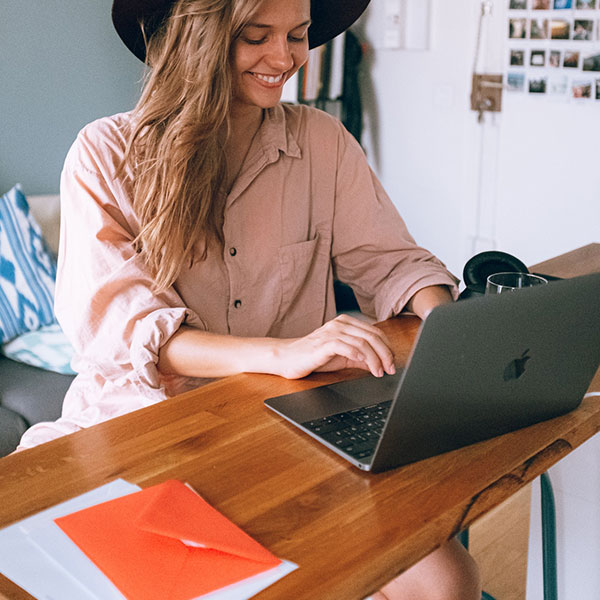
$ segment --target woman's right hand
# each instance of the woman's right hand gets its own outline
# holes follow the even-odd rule
[[[389,341],[383,332],[376,327],[348,315],[340,315],[309,334],[301,338],[279,340],[276,356],[278,366],[276,370],[279,375],[289,379],[295,379],[303,377],[314,371],[332,371],[350,367],[359,368],[369,371],[376,377],[395,373],[394,360]]]

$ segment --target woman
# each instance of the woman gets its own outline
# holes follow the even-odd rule
[[[360,15],[369,1],[310,0],[114,0],[113,21],[125,44],[151,67],[145,90],[133,112],[98,120],[84,128],[68,154],[61,180],[62,221],[55,312],[75,348],[77,376],[65,399],[62,417],[55,423],[38,424],[25,434],[20,447],[27,447],[147,405],[201,384],[203,379],[243,372],[265,372],[296,379],[317,370],[360,367],[379,377],[394,372],[393,356],[386,338],[377,328],[347,316],[334,317],[333,277],[352,283],[363,311],[381,320],[407,309],[423,317],[438,304],[451,301],[456,282],[437,259],[414,243],[404,224],[370,170],[359,146],[337,120],[317,110],[279,104],[283,84],[307,60],[308,50],[343,31]],[[430,588],[464,600],[477,588],[476,573],[468,555],[452,541],[379,592],[377,598],[432,597]]]

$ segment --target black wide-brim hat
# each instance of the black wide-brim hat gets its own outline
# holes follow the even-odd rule
[[[176,0],[114,0],[112,10],[112,18],[114,26],[119,36],[131,52],[141,60],[145,62],[146,54],[146,49],[140,23],[144,22],[146,34],[148,38],[158,29]],[[370,0],[311,0],[311,18],[312,22],[308,31],[309,47],[313,48],[323,44],[340,34],[353,24],[364,11]]]

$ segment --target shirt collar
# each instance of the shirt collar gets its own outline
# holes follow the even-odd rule
[[[276,106],[265,110],[265,116],[262,124],[260,133],[261,137],[261,144],[265,152],[270,153],[275,151],[278,156],[279,151],[293,158],[301,158],[301,150],[294,135],[289,129],[285,109],[281,104],[277,104]]]
[[[302,153],[294,135],[290,129],[285,108],[279,104],[274,107],[265,110],[264,119],[259,130],[259,137],[252,145],[233,186],[227,197],[226,208],[230,207],[241,195],[252,182],[262,171],[268,165],[279,161],[281,153],[293,158],[302,158]]]

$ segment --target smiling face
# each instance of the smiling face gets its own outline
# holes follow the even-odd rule
[[[268,108],[276,105],[280,99],[284,83],[304,64],[308,56],[308,28],[310,24],[310,0],[264,0],[249,23],[245,26],[239,38],[232,45],[232,63],[234,83],[234,110],[253,107]]]

